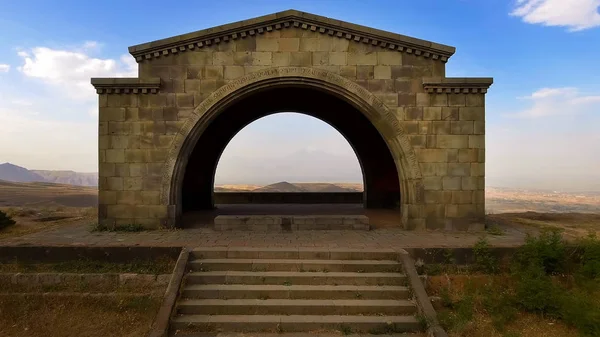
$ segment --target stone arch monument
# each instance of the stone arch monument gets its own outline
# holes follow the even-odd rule
[[[213,184],[217,162],[226,145],[239,130],[256,119],[276,112],[291,111],[304,113],[319,118],[334,127],[349,141],[361,164],[365,187],[364,204],[370,208],[398,206],[404,228],[465,230],[484,217],[485,115],[485,94],[492,83],[492,78],[445,78],[445,64],[456,48],[301,12],[291,10],[130,47],[129,51],[139,64],[139,78],[92,78],[99,97],[99,222],[111,224],[141,224],[147,227],[178,226],[180,215],[187,209],[209,209],[213,207]]]

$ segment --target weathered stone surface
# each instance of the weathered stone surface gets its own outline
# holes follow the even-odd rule
[[[268,22],[254,19],[166,40],[132,47],[129,51],[138,59],[140,79],[96,79],[92,81],[99,94],[99,199],[103,209],[100,220],[118,223],[134,222],[150,226],[168,223],[176,225],[179,200],[171,200],[174,179],[177,161],[190,154],[182,149],[195,127],[211,128],[201,117],[208,112],[218,114],[221,110],[210,110],[237,95],[254,95],[252,86],[277,87],[283,85],[310,87],[331,94],[357,106],[372,123],[385,141],[405,180],[400,183],[409,194],[400,198],[405,228],[443,228],[448,225],[444,217],[453,218],[449,226],[455,229],[467,219],[482,217],[484,200],[485,164],[485,92],[491,83],[489,79],[445,79],[445,63],[454,50],[450,47],[404,37],[312,15],[309,23],[301,16],[291,21],[280,21],[275,14]],[[312,97],[298,97],[303,102]]]

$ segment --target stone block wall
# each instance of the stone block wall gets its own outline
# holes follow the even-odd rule
[[[376,96],[394,115],[417,156],[420,173],[419,189],[408,207],[404,207],[410,228],[453,229],[467,229],[473,221],[480,220],[484,215],[485,119],[484,89],[490,85],[490,79],[471,82],[465,80],[445,81],[445,62],[418,54],[386,49],[382,46],[328,34],[307,26],[289,26],[215,43],[171,48],[165,53],[156,52],[139,60],[139,84],[126,84],[118,79],[94,79],[93,83],[99,91],[99,150],[100,194],[99,217],[101,221],[122,224],[136,223],[151,227],[173,225],[176,209],[168,207],[161,198],[161,182],[172,144],[188,118],[194,114],[194,109],[219,88],[238,78],[276,67],[298,67],[320,69],[343,77],[356,83]],[[387,137],[388,128],[379,125],[383,138]]]
[[[485,213],[485,199],[484,195],[485,183],[485,119],[484,94],[442,93],[418,94],[422,107],[417,106],[405,119],[404,123],[419,161],[423,177],[426,228],[437,228],[467,230],[471,223],[482,219]]]

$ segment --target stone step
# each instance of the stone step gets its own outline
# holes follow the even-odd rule
[[[406,300],[346,300],[296,299],[292,300],[288,299],[232,299],[228,300],[218,299],[188,299],[179,301],[177,309],[179,314],[222,315],[344,315],[411,315],[416,313],[416,307],[413,302]]]
[[[256,285],[260,284],[281,285],[406,285],[406,276],[401,273],[364,273],[342,272],[257,272],[235,271],[209,271],[207,272],[191,272],[186,275],[186,284],[241,284]]]
[[[328,260],[397,260],[398,253],[392,249],[335,249],[303,247],[299,248],[288,248],[278,247],[270,248],[266,247],[262,248],[252,247],[200,247],[193,249],[190,253],[190,260],[199,259],[221,259],[225,258],[242,259],[298,259],[315,260],[319,259]]]
[[[356,334],[352,333],[348,334],[342,334],[339,330],[328,332],[319,331],[318,333],[314,332],[305,332],[273,333],[255,332],[245,333],[247,332],[239,333],[232,332],[228,333],[227,332],[211,333],[201,333],[187,332],[180,329],[170,336],[185,337],[318,337],[339,337],[342,335],[348,337],[381,337],[384,335],[378,334]],[[390,334],[385,334],[385,337],[425,337],[425,335],[421,333],[394,333]]]
[[[409,288],[404,286],[348,286],[340,285],[336,286],[322,285],[318,286],[308,285],[239,285],[217,284],[208,284],[206,285],[189,285],[184,288],[182,295],[183,298],[216,299],[314,299],[408,299],[410,294]]]
[[[200,259],[189,262],[189,269],[197,271],[285,271],[312,272],[321,271],[338,272],[401,272],[402,268],[400,262],[389,260],[311,260],[289,259]]]
[[[181,315],[172,319],[172,328],[177,330],[186,329],[192,329],[197,332],[204,331],[217,332],[221,331],[234,332],[255,332],[259,331],[272,332],[295,332],[325,330],[330,331],[341,331],[366,332],[377,334],[412,332],[420,331],[421,327],[415,316],[359,316],[329,315],[325,316],[309,315],[291,315],[287,316],[271,315]]]

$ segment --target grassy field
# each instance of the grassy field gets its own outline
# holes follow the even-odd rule
[[[578,240],[576,250],[555,231],[546,231],[537,237],[530,237],[511,259],[502,264],[492,254],[485,240],[481,240],[474,248],[474,263],[468,266],[457,266],[451,263],[425,266],[425,273],[435,275],[428,277],[427,290],[429,295],[439,297],[434,302],[440,322],[452,337],[547,337],[600,336],[600,240],[594,236]]]
[[[44,230],[67,226],[82,224],[89,225],[97,221],[97,207],[80,207],[50,206],[36,207],[26,206],[24,207],[0,207],[0,210],[4,212],[15,220],[16,224],[0,230],[0,239],[4,238],[24,235]]]
[[[20,263],[18,261],[0,264],[0,273],[42,273],[46,272],[57,273],[125,273],[154,274],[154,275],[171,273],[176,262],[174,258],[163,257],[150,260],[137,260],[119,263],[108,262],[99,260],[92,260],[88,259],[82,260],[73,260],[61,262],[49,263]]]
[[[76,336],[89,337],[122,336],[141,337],[147,335],[152,324],[161,302],[161,296],[129,296],[125,294],[113,296],[94,297],[76,296],[58,296],[33,294],[25,296],[0,296],[0,335],[4,337],[65,337]]]
[[[15,183],[0,180],[0,207],[20,207],[41,208],[45,207],[49,208],[64,207],[97,207],[98,195],[97,188],[69,185],[37,182],[29,183]]]
[[[83,278],[73,278],[59,284],[48,284],[26,283],[14,284],[8,281],[0,282],[0,337],[42,336],[47,337],[87,336],[91,337],[110,336],[146,336],[151,326],[160,306],[166,285],[154,282],[153,278],[144,278],[131,280],[125,283],[118,283],[112,278],[90,280]],[[173,259],[161,259],[154,261],[136,261],[129,263],[110,263],[99,261],[80,260],[59,263],[31,264],[8,263],[0,264],[0,273],[52,272],[57,273],[143,273],[147,275],[171,274],[174,264]]]
[[[501,296],[496,293],[515,286],[509,277],[494,275],[449,275],[430,277],[428,281],[428,294],[441,297],[440,303],[435,304],[440,321],[451,337],[566,337],[579,337],[581,333],[575,328],[570,326],[558,319],[521,311],[517,312],[507,308],[507,316],[510,315],[510,321],[495,323],[495,319],[500,322],[503,318],[494,318],[488,309],[493,298]]]
[[[487,217],[488,223],[493,224],[511,227],[515,227],[533,233],[541,229],[556,229],[562,231],[563,236],[568,239],[572,239],[584,237],[591,233],[595,233],[600,236],[600,213],[550,213],[528,212],[520,212],[518,213],[510,213],[488,214]]]
[[[97,195],[97,188],[48,183],[15,183],[0,180],[0,210],[12,217],[17,223],[0,231],[0,238],[18,236],[53,228],[84,223],[90,224],[96,221],[98,196]]]

